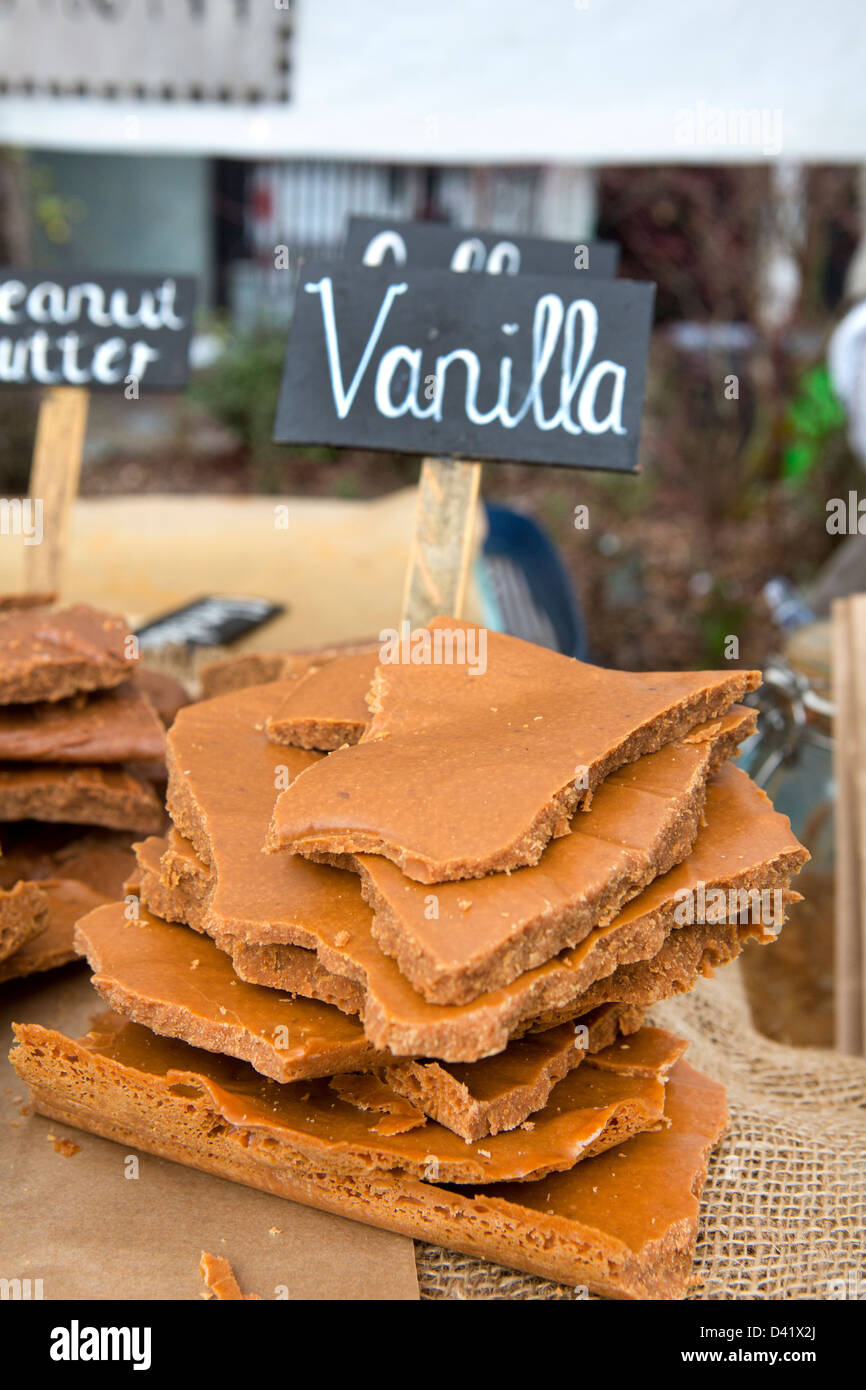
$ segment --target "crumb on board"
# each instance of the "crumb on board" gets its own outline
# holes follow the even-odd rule
[[[78,1153],[81,1146],[71,1140],[64,1138],[58,1138],[53,1135],[49,1137],[53,1144],[54,1151],[64,1157],[71,1157]]]
[[[210,1297],[218,1301],[261,1301],[260,1295],[255,1294],[244,1295],[241,1291],[229,1261],[224,1256],[217,1256],[202,1250],[199,1269]]]

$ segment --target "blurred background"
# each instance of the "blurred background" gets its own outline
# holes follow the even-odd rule
[[[866,295],[866,104],[862,7],[857,0],[722,0],[534,0],[441,0],[434,6],[351,0],[0,0],[0,264],[42,268],[193,272],[201,284],[192,384],[182,397],[93,398],[81,488],[82,499],[203,497],[196,516],[212,552],[230,548],[219,500],[294,497],[326,535],[367,534],[356,574],[376,568],[369,554],[410,513],[358,509],[354,503],[397,495],[416,481],[419,460],[346,451],[288,449],[271,443],[275,400],[299,267],[308,255],[339,256],[348,214],[428,220],[584,242],[595,235],[620,243],[620,275],[658,285],[639,477],[505,465],[484,468],[484,498],[534,520],[556,548],[579,618],[581,656],[631,669],[713,666],[733,658],[752,667],[779,660],[766,733],[751,762],[815,852],[808,906],[785,934],[755,995],[762,1026],[785,1041],[832,1040],[832,799],[829,616],[831,598],[866,587],[863,538],[828,530],[828,502],[856,491],[861,479],[856,403],[845,383],[863,381],[857,308]],[[26,490],[38,399],[0,389],[0,494]],[[356,613],[339,620],[345,586],[314,619],[321,639],[366,634]],[[155,530],[172,514],[164,501],[133,513]],[[139,603],[143,614],[180,595],[155,589]],[[285,596],[296,615],[305,605],[296,572]],[[827,365],[833,335],[847,323],[844,354]],[[315,576],[315,547],[304,553],[307,584]],[[274,598],[274,584],[260,575],[252,590]],[[591,524],[576,528],[574,508],[586,506]]]

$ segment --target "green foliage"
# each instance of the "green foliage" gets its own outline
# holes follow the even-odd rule
[[[249,455],[255,487],[261,492],[277,492],[284,484],[286,462],[300,454],[310,462],[332,461],[336,456],[335,450],[310,447],[298,450],[273,443],[272,436],[286,344],[284,332],[265,331],[251,335],[228,337],[223,353],[211,366],[195,374],[190,385],[190,395],[212,415],[236,434],[242,447]]]
[[[270,333],[244,337],[230,337],[220,357],[209,367],[195,374],[190,385],[190,395],[204,406],[212,415],[234,431],[245,446],[254,452],[270,450],[276,406],[285,348],[285,338],[283,334]]]
[[[359,480],[355,474],[350,473],[340,475],[336,478],[333,491],[335,496],[342,500],[350,501],[358,499],[361,495],[361,489]]]
[[[652,508],[658,485],[658,474],[651,471],[642,471],[634,474],[602,473],[594,474],[594,480],[601,494],[608,500],[615,503],[620,514],[625,517],[638,516]]]
[[[702,659],[709,666],[724,665],[725,645],[728,635],[744,632],[751,616],[748,604],[727,598],[716,585],[699,617],[699,625],[704,655]]]
[[[83,198],[74,194],[66,194],[57,189],[54,174],[47,165],[33,164],[29,167],[30,199],[33,219],[51,243],[60,246],[70,241],[75,227],[87,220],[87,208]]]
[[[782,464],[783,476],[791,483],[798,484],[806,480],[821,462],[829,444],[837,438],[846,423],[844,408],[834,393],[827,368],[823,363],[809,369],[801,376],[797,393],[787,406],[785,424],[788,441],[783,451]]]

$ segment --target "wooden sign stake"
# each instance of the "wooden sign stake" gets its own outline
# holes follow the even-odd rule
[[[434,616],[443,615],[460,618],[462,610],[470,561],[481,475],[481,463],[427,457],[423,462],[419,482],[415,525],[410,547],[402,616],[413,629],[425,626]]]
[[[59,593],[71,507],[77,494],[89,404],[89,390],[76,386],[61,386],[48,389],[42,400],[39,410],[28,494],[33,501],[42,501],[42,544],[25,547],[24,576],[25,591]]]
[[[855,738],[848,752],[854,754],[852,783],[856,809],[855,816],[859,876],[858,887],[859,929],[859,977],[860,1039],[859,1055],[866,1056],[866,913],[864,909],[866,886],[866,817],[863,798],[866,793],[866,595],[856,593],[848,601],[848,622],[851,641],[849,651],[850,669],[849,682],[853,677],[854,689],[853,717],[855,721]]]
[[[863,797],[866,792],[866,685],[863,674],[866,657],[866,596],[858,595],[835,601],[832,608],[833,631],[834,765],[836,788],[835,825],[835,1043],[840,1050],[856,1056],[864,1056],[864,1027],[866,1020],[866,940],[863,893],[866,888],[866,823],[863,812]]]

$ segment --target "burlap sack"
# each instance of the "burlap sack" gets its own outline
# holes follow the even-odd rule
[[[703,1197],[691,1296],[698,1299],[866,1299],[864,1235],[866,1228],[866,1062],[825,1050],[792,1048],[767,1041],[753,1028],[738,966],[730,966],[686,995],[654,1008],[650,1019],[689,1039],[688,1060],[727,1086],[731,1118],[729,1131],[713,1157]],[[415,1250],[422,1299],[575,1299],[575,1290],[419,1243]]]

